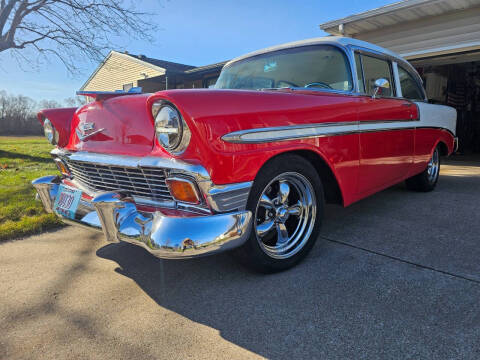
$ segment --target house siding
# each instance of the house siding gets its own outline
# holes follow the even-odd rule
[[[166,71],[159,67],[151,66],[148,64],[142,62],[122,53],[112,52],[107,58],[105,62],[100,66],[98,70],[89,80],[84,86],[82,90],[89,91],[110,91],[121,90],[124,85],[132,83],[134,86],[138,86],[138,81],[147,78],[163,75]]]
[[[376,31],[356,34],[353,37],[376,44],[389,49],[409,59],[425,56],[439,55],[443,53],[447,53],[480,48],[480,8],[475,8],[462,11],[456,11],[450,14],[433,17],[427,17],[421,20],[405,23]]]

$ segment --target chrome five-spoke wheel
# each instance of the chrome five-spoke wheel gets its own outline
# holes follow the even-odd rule
[[[256,271],[267,273],[282,271],[292,267],[302,260],[307,255],[314,245],[319,235],[324,208],[324,194],[322,182],[317,170],[309,160],[296,154],[284,154],[276,157],[267,162],[259,171],[253,183],[249,196],[246,207],[252,214],[252,225],[251,232],[245,243],[234,251],[234,255],[245,265]]]
[[[436,181],[439,173],[440,163],[439,153],[438,148],[436,148],[427,166],[427,174],[428,180],[432,183]]]
[[[411,177],[406,180],[406,185],[408,189],[416,191],[426,192],[431,191],[435,188],[439,178],[441,162],[440,157],[440,146],[437,146],[433,151],[432,156],[428,162],[426,168],[420,173]]]
[[[310,237],[316,220],[316,202],[315,192],[311,183],[305,176],[295,172],[286,172],[277,176],[267,184],[260,196],[255,211],[255,218],[254,229],[256,237],[261,248],[268,256],[278,259],[289,258],[301,250]]]

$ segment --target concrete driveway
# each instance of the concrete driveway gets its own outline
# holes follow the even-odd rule
[[[322,236],[309,257],[299,266],[284,273],[267,276],[250,273],[238,265],[227,255],[187,261],[163,261],[153,258],[143,249],[127,244],[105,244],[100,235],[72,227],[63,230],[0,245],[0,359],[99,359],[276,358],[320,358],[385,359],[392,358],[479,359],[480,352],[480,160],[467,161],[460,158],[443,167],[438,189],[428,194],[410,192],[400,185],[344,209],[336,206],[328,206]]]

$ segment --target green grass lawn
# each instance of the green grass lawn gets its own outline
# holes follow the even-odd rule
[[[35,200],[35,192],[31,184],[33,179],[46,175],[57,174],[57,169],[49,154],[53,147],[42,137],[0,137],[0,241],[24,236],[41,232],[62,225],[55,215],[46,213],[43,208],[41,202]]]

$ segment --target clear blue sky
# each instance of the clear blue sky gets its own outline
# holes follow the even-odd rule
[[[156,42],[152,44],[124,39],[124,49],[135,54],[144,54],[150,57],[193,65],[204,65],[229,59],[251,51],[286,42],[326,35],[317,27],[321,23],[396,2],[391,0],[296,0],[176,0],[162,1],[149,0],[139,2],[148,11],[157,13],[160,30],[155,36]],[[97,66],[80,59],[88,69],[81,75],[73,79],[58,61],[46,64],[39,70],[22,69],[8,51],[0,53],[0,88],[14,94],[24,94],[36,100],[47,99],[62,100],[74,94]]]

